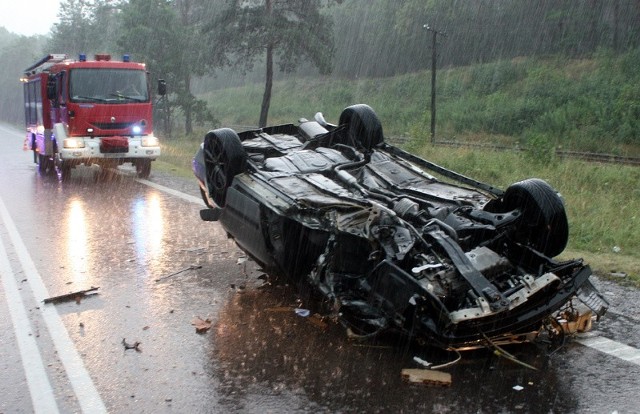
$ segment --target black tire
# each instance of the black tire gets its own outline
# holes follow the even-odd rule
[[[151,169],[151,160],[138,160],[135,164],[137,176],[138,178],[145,179],[149,178]]]
[[[59,162],[55,162],[54,166],[59,180],[65,182],[63,181],[68,181],[71,175],[71,167],[68,162],[60,161]]]
[[[55,167],[54,160],[48,156],[44,156],[44,161],[45,171],[48,175],[49,173],[53,174],[55,171]]]
[[[529,179],[515,183],[508,187],[502,199],[489,203],[485,209],[492,212],[507,212],[516,209],[520,209],[522,216],[518,221],[515,236],[515,241],[529,246],[549,257],[554,257],[561,253],[567,245],[568,239],[568,222],[565,209],[562,200],[555,190],[545,181],[538,179]]]
[[[247,154],[237,134],[232,130],[228,128],[222,128],[208,132],[205,137],[204,145],[205,181],[210,197],[219,207],[225,207],[226,194],[227,190],[231,184],[234,177],[246,169]]]
[[[339,125],[348,125],[347,130],[350,140],[356,144],[356,146],[363,148],[368,151],[384,142],[383,130],[380,121],[372,108],[364,104],[358,104],[347,107],[343,110],[339,119]]]
[[[37,162],[36,160],[38,171],[42,174],[46,174],[48,167],[48,158],[43,155],[34,151],[35,156],[36,154]]]

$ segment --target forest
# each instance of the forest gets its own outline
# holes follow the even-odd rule
[[[63,0],[55,23],[48,36],[21,37],[0,28],[0,91],[0,120],[15,124],[22,123],[20,71],[47,53],[88,54],[107,52],[117,56],[128,52],[135,60],[146,62],[153,79],[164,78],[170,86],[170,95],[162,112],[167,121],[155,123],[166,136],[194,133],[194,125],[208,127],[229,117],[216,101],[217,92],[243,88],[258,88],[255,113],[235,122],[265,125],[273,99],[277,98],[283,82],[300,80],[330,82],[338,106],[360,97],[349,92],[350,84],[370,80],[374,86],[395,77],[398,90],[429,92],[429,78],[434,54],[437,61],[439,98],[444,105],[437,127],[448,134],[465,132],[519,136],[539,132],[552,135],[572,130],[565,123],[589,124],[585,129],[590,140],[607,130],[613,140],[623,144],[637,143],[640,115],[637,70],[640,41],[640,0],[408,0],[397,2],[382,0],[260,0],[240,2],[229,0]],[[396,135],[421,127],[430,115],[426,95],[411,102],[392,102],[399,119],[421,120],[418,124],[397,126]],[[409,85],[397,84],[404,78],[412,81]],[[540,125],[553,125],[552,129],[539,130]],[[524,93],[514,101],[518,88]],[[311,96],[324,93],[318,89]]]

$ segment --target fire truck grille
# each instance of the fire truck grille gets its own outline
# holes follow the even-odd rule
[[[114,130],[127,129],[133,126],[135,124],[133,123],[94,123],[94,126],[99,129],[104,130]]]
[[[115,136],[113,137],[105,137],[101,139],[100,148],[100,153],[127,153],[129,149],[129,143],[127,137]]]

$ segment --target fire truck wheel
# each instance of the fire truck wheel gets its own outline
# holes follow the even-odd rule
[[[31,140],[31,147],[33,150],[33,162],[36,163],[38,162],[38,154],[39,154],[36,148],[36,144],[35,137],[32,133]]]
[[[150,176],[151,166],[151,160],[141,160],[136,162],[136,168],[137,176],[140,178],[145,179],[149,177]]]
[[[68,163],[62,162],[55,164],[55,166],[56,172],[60,181],[66,181],[70,178],[71,174],[71,167]]]
[[[38,153],[37,156],[37,163],[38,171],[42,174],[46,174],[48,167],[48,162],[47,158],[43,155]],[[36,154],[35,150],[33,154]]]

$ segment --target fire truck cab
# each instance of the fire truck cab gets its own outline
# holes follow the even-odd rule
[[[111,60],[111,56],[106,54],[96,55],[94,60],[87,60],[85,55],[80,55],[78,60],[69,60],[65,54],[50,54],[25,70],[24,85],[25,116],[27,131],[25,149],[33,151],[35,163],[42,174],[54,170],[61,180],[66,180],[75,166],[96,164],[104,168],[114,168],[127,162],[135,166],[138,177],[146,178],[150,175],[151,164],[161,153],[158,139],[153,135],[152,100],[145,64],[132,62],[126,54],[121,61]],[[159,81],[158,94],[163,95],[167,92],[163,81]]]

